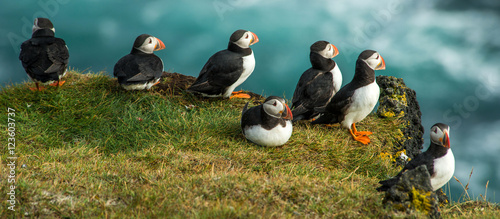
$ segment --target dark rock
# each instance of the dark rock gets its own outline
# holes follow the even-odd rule
[[[190,86],[196,81],[196,77],[184,75],[176,72],[172,73],[166,72],[164,71],[161,77],[159,84],[154,87],[155,90],[163,93],[169,95],[181,95],[186,92],[186,89]],[[261,95],[248,91],[244,91],[243,93],[250,95],[251,99],[255,101],[259,101],[265,99]],[[193,95],[203,98],[201,95],[195,94]],[[206,98],[215,100],[218,98]],[[218,99],[223,99],[222,97]]]
[[[395,143],[395,148],[393,148],[393,154],[405,150],[408,157],[413,158],[418,154],[420,154],[423,147],[423,136],[424,130],[421,124],[421,111],[416,96],[416,92],[405,85],[403,79],[390,76],[377,76],[376,80],[381,90],[379,101],[379,106],[377,112],[377,116],[384,118],[390,118],[394,117],[399,118],[404,126],[401,130],[403,137],[396,142]],[[397,165],[404,165],[404,163],[400,161]]]
[[[159,84],[155,86],[155,90],[163,91],[164,92],[170,95],[181,95],[196,79],[195,77],[189,76],[184,75],[179,73],[173,73],[163,72],[161,79]]]
[[[416,210],[424,213],[428,215],[432,218],[440,218],[439,207],[439,199],[437,194],[432,191],[432,187],[430,181],[430,176],[425,165],[422,165],[414,169],[406,171],[403,173],[398,183],[397,183],[388,190],[384,199],[384,204],[393,206],[395,209],[411,214]]]

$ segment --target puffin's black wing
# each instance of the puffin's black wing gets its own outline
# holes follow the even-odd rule
[[[68,49],[64,40],[59,38],[55,38],[54,42],[48,45],[47,48],[47,54],[48,58],[52,63],[52,64],[46,71],[45,69],[45,73],[52,73],[56,72],[60,74],[64,73],[68,65],[69,59],[69,53]]]
[[[163,64],[160,58],[153,54],[143,54],[139,55],[133,54],[128,54],[122,58],[115,64],[114,71],[114,76],[117,77],[120,83],[133,83],[146,82],[161,77],[163,70]]]
[[[258,125],[262,123],[261,118],[262,105],[260,105],[247,109],[248,103],[244,106],[242,113],[241,123],[241,127],[243,131],[243,135],[244,133],[244,129],[247,125],[248,126]]]
[[[235,83],[240,77],[243,72],[243,60],[241,55],[232,52],[228,50],[223,50],[218,52],[211,57],[209,59],[200,72],[199,76],[193,84],[187,89],[189,90],[203,93],[211,95],[218,95],[224,92],[225,89]]]
[[[38,61],[38,60],[43,58],[41,56],[42,50],[43,52],[42,47],[33,45],[32,41],[31,39],[22,43],[19,58],[21,61],[24,68],[28,74],[32,77],[36,74],[42,74],[46,70],[44,69],[36,68],[34,67]]]
[[[311,123],[313,124],[320,124],[337,123],[342,121],[346,113],[353,101],[353,96],[356,89],[351,89],[351,83],[350,83],[340,89],[331,99],[329,103],[324,107],[319,107],[315,108],[316,111],[323,114],[316,120]]]
[[[424,153],[418,155],[408,163],[405,166],[395,177],[386,180],[380,181],[378,182],[382,185],[376,189],[379,191],[386,191],[389,189],[398,182],[400,178],[405,171],[414,169],[418,167],[418,166],[425,165],[431,176],[434,170],[433,169],[433,164],[434,160],[432,156],[428,153],[424,152]]]
[[[310,68],[303,74],[298,83],[293,97],[292,102],[293,113],[294,117],[301,117],[302,114],[308,114],[304,115],[304,119],[308,119],[316,114],[317,114],[314,110],[315,107],[319,107],[323,106],[330,100],[332,95],[334,91],[333,80],[333,75],[330,73],[321,71],[316,69]]]

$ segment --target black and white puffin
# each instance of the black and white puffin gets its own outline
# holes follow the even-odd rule
[[[376,189],[379,191],[386,191],[398,182],[400,178],[405,171],[414,169],[421,165],[425,165],[431,177],[430,181],[433,191],[437,190],[447,183],[453,176],[455,168],[455,160],[450,145],[450,141],[449,137],[450,129],[448,125],[441,123],[437,123],[431,127],[430,138],[431,136],[431,143],[428,149],[424,152],[418,155],[407,164],[405,166],[402,171],[393,178],[379,182],[382,186]]]
[[[164,43],[156,37],[146,34],[142,34],[135,39],[131,53],[123,57],[115,64],[113,75],[118,78],[119,83],[125,90],[140,90],[149,89],[153,86],[159,83],[160,78],[163,72],[163,63],[161,59],[152,52],[165,49]]]
[[[290,109],[282,98],[274,96],[270,96],[265,100],[263,104],[247,109],[248,103],[244,106],[242,111],[241,124],[243,135],[249,140],[259,145],[270,147],[279,146],[285,144],[291,136],[293,128],[291,120],[293,119],[292,113]]]
[[[338,66],[332,58],[339,54],[338,49],[332,44],[326,41],[316,41],[310,48],[310,60],[312,67],[305,71],[300,78],[297,84],[292,100],[292,112],[294,116],[293,121],[308,120],[313,118],[319,114],[313,108],[319,107],[323,107],[327,104],[340,88],[342,83],[342,75]]]
[[[381,55],[377,52],[372,50],[364,50],[359,56],[356,62],[355,74],[351,82],[340,89],[333,97],[326,107],[316,108],[317,111],[321,112],[320,117],[312,122],[312,124],[326,124],[341,123],[342,126],[349,129],[350,133],[356,141],[366,144],[370,142],[368,135],[372,134],[372,132],[366,131],[361,132],[356,130],[355,123],[356,123],[364,119],[373,109],[379,98],[380,91],[375,79],[375,70],[381,70],[385,69],[385,62]]]
[[[205,97],[244,98],[250,98],[249,95],[238,92],[233,92],[235,88],[244,82],[251,74],[255,67],[255,63],[254,54],[250,46],[258,42],[259,40],[256,34],[246,30],[237,30],[231,35],[227,49],[218,52],[211,56],[200,72],[198,77],[196,80],[187,90],[193,92],[198,93]]]
[[[66,83],[60,79],[66,74],[69,60],[69,52],[66,44],[63,39],[55,37],[55,29],[51,21],[46,18],[35,18],[32,30],[32,38],[22,43],[19,57],[25,70],[28,75],[36,84],[36,88],[29,88],[32,90],[36,90],[40,91],[45,88],[38,83],[47,84],[58,87]]]

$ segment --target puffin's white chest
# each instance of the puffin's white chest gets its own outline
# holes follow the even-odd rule
[[[440,158],[434,160],[434,175],[431,176],[431,185],[433,189],[433,191],[435,191],[440,188],[448,182],[452,177],[454,173],[455,167],[455,160],[452,152],[450,148],[446,155]]]
[[[341,72],[337,65],[335,65],[335,66],[330,72],[332,73],[333,77],[334,93],[338,92],[339,91],[342,84],[342,80],[343,80]]]
[[[257,125],[246,128],[244,132],[247,139],[259,145],[264,146],[270,147],[279,146],[285,144],[291,136],[293,131],[292,122],[287,119],[285,128],[279,125],[270,130],[267,130]]]
[[[244,69],[241,76],[240,77],[235,83],[230,86],[229,87],[223,95],[225,97],[230,97],[231,94],[237,86],[241,85],[252,73],[254,71],[255,65],[255,60],[253,50],[252,53],[250,55],[242,57],[243,61],[243,69]]]
[[[378,100],[380,92],[378,84],[374,82],[370,84],[363,87],[358,88],[354,93],[352,97],[353,101],[347,110],[347,114],[345,116],[344,121],[342,121],[342,125],[346,128],[350,128],[352,123],[356,123],[362,120],[372,111]]]

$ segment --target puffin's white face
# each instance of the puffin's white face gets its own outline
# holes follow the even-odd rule
[[[436,123],[431,129],[430,135],[431,139],[432,142],[438,145],[445,146],[443,147],[450,148],[449,131],[450,133],[448,125],[443,131]]]
[[[268,114],[272,116],[277,118],[281,118],[281,114],[283,113],[285,109],[284,104],[276,99],[272,99],[267,101],[263,104],[264,111]]]
[[[327,44],[327,45],[324,50],[323,50],[317,53],[319,54],[325,58],[330,59],[334,57],[339,54],[339,52],[337,48],[332,44]]]
[[[253,32],[249,31],[246,31],[242,36],[242,37],[235,42],[234,43],[240,47],[243,48],[249,48],[249,46],[254,44],[258,42],[259,40],[257,36]]]
[[[271,116],[277,118],[289,119],[289,120],[293,119],[293,117],[291,111],[284,101],[285,100],[281,100],[274,98],[268,100],[263,104],[263,108],[266,113]]]
[[[155,51],[160,50],[165,48],[165,46],[162,41],[156,38],[156,37],[151,36],[147,38],[146,39],[141,46],[135,48],[145,53],[151,54],[152,53]]]
[[[33,33],[38,30],[40,29],[44,29],[43,28],[38,26],[38,19],[37,17],[34,21],[34,23],[32,29],[32,33]],[[49,29],[51,29],[55,34],[55,28],[53,27]]]
[[[373,55],[368,58],[364,60],[363,61],[371,68],[375,70],[384,70],[385,68],[385,62],[381,55],[377,52],[376,51]]]

